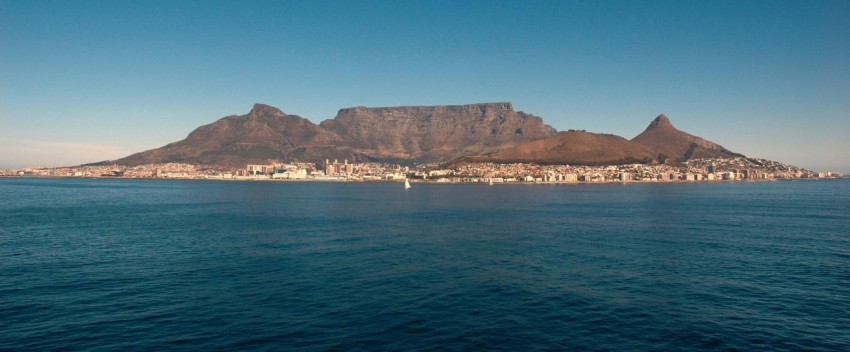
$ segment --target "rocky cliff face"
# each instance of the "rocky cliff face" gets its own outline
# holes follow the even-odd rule
[[[510,103],[489,103],[454,106],[420,106],[373,108],[359,107],[342,109],[334,119],[322,122],[321,126],[341,137],[344,145],[360,153],[379,159],[415,159],[419,161],[442,161],[461,156],[495,149],[525,141],[547,137],[555,133],[554,129],[544,124],[540,117],[515,111]]]
[[[355,107],[341,110],[336,118],[317,125],[297,115],[288,115],[274,107],[258,104],[246,115],[225,117],[211,124],[199,127],[188,135],[186,139],[155,149],[135,154],[113,162],[126,165],[136,165],[149,163],[180,162],[241,167],[248,163],[262,163],[273,160],[320,162],[327,159],[408,161],[443,161],[463,155],[494,150],[515,143],[545,137],[555,133],[554,129],[544,124],[541,118],[513,110],[511,103],[492,103],[457,106],[422,106],[379,108]]]
[[[722,158],[742,156],[727,149],[715,143],[696,136],[694,136],[676,129],[667,117],[663,113],[653,120],[645,130],[639,135],[632,139],[632,141],[650,148],[658,153],[660,161],[677,162],[682,162],[694,158]]]

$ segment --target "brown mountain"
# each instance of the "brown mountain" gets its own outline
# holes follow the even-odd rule
[[[197,128],[184,140],[113,161],[118,164],[133,165],[152,163],[179,162],[241,167],[248,163],[262,163],[275,160],[319,162],[328,159],[445,161],[458,156],[493,150],[509,145],[554,134],[556,130],[544,124],[541,118],[513,110],[511,103],[490,103],[455,106],[422,106],[379,108],[358,107],[340,110],[336,118],[317,125],[297,115],[288,115],[274,107],[258,104],[246,115],[225,117],[213,123]]]
[[[527,142],[491,153],[463,158],[459,161],[466,162],[487,162],[510,163],[516,162],[546,164],[599,165],[608,165],[632,163],[649,163],[655,160],[657,153],[648,147],[634,143],[618,136],[607,134],[598,134],[581,131],[569,131],[559,133],[551,137]]]
[[[118,164],[131,165],[153,163],[176,162],[241,167],[248,163],[265,163],[271,160],[320,162],[326,159],[346,159],[350,160],[440,162],[463,157],[463,161],[524,162],[550,164],[579,164],[588,165],[659,162],[679,162],[694,158],[741,156],[717,144],[677,130],[663,114],[652,121],[645,131],[630,141],[618,136],[574,131],[558,133],[536,116],[515,111],[510,103],[488,103],[454,106],[417,106],[373,108],[357,107],[340,110],[336,117],[317,125],[297,115],[288,115],[274,107],[258,104],[246,115],[225,117],[213,123],[197,128],[183,140],[113,161]]]
[[[646,146],[659,153],[659,160],[663,161],[682,162],[694,158],[706,158],[737,157],[742,155],[730,151],[722,146],[699,137],[694,136],[676,129],[665,115],[661,114],[653,120],[643,132],[630,141]]]
[[[139,153],[114,161],[119,164],[130,165],[153,163],[178,162],[229,166],[243,166],[247,163],[262,163],[271,160],[276,160],[306,158],[308,154],[305,147],[310,146],[314,154],[322,154],[317,157],[353,157],[334,145],[341,139],[332,133],[297,115],[288,115],[276,108],[257,103],[247,115],[225,117],[213,123],[199,127],[190,133],[186,139],[158,148]]]
[[[480,154],[459,159],[463,162],[491,162],[506,163],[517,162],[549,164],[598,165],[612,165],[617,164],[663,162],[676,163],[695,158],[726,157],[743,156],[732,152],[717,144],[681,131],[675,128],[666,116],[662,114],[655,118],[645,131],[630,141],[618,136],[607,134],[597,134],[580,131],[561,132],[551,137],[527,142],[493,152]]]
[[[373,108],[359,107],[342,109],[334,119],[324,121],[319,125],[343,138],[341,145],[351,148],[355,152],[377,159],[392,160],[443,161],[465,155],[491,151],[520,142],[547,137],[556,132],[552,127],[545,125],[540,117],[513,110],[512,103],[489,103],[455,106],[416,106]]]

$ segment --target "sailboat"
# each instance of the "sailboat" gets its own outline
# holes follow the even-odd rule
[[[410,189],[411,187],[410,183],[409,183],[408,179],[405,178],[404,188],[406,189]]]
[[[489,186],[492,186],[493,184],[492,178],[490,178],[489,181]]]

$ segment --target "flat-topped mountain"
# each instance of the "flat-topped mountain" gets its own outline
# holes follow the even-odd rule
[[[262,163],[273,160],[320,162],[329,159],[388,161],[444,161],[464,155],[492,151],[524,141],[550,136],[557,131],[544,124],[541,118],[513,110],[511,103],[488,103],[454,106],[419,106],[376,108],[357,107],[340,110],[336,117],[317,125],[297,115],[289,115],[274,107],[258,104],[246,115],[225,117],[213,123],[197,128],[183,140],[113,161],[118,164],[131,165],[176,162],[242,167],[247,163]]]
[[[675,162],[682,162],[694,158],[720,158],[737,157],[743,155],[732,152],[725,148],[715,143],[696,136],[694,136],[676,129],[670,121],[664,114],[659,114],[649,125],[643,132],[632,139],[631,141],[648,147],[659,153],[659,160],[663,161],[667,160]]]
[[[520,142],[547,137],[556,133],[552,127],[545,125],[540,117],[515,111],[510,103],[488,103],[454,106],[418,106],[374,108],[358,107],[342,109],[334,119],[324,121],[319,125],[341,137],[343,145],[350,148],[356,153],[379,159],[416,159],[422,161],[442,161],[461,156],[491,151]]]

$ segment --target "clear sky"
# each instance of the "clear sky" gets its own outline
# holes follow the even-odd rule
[[[339,108],[357,106],[435,105],[511,101],[516,109],[537,115],[559,130],[578,129],[635,137],[657,114],[664,112],[679,129],[706,138],[745,155],[772,159],[816,170],[850,171],[850,1],[367,1],[68,1],[0,0],[0,168],[69,165],[117,158],[183,139],[193,129],[228,115],[247,113],[257,101],[318,122],[334,117]]]

